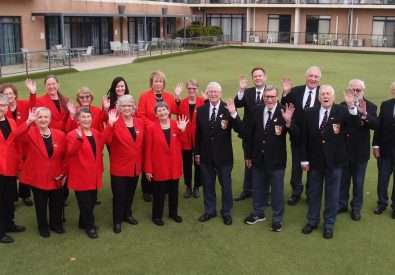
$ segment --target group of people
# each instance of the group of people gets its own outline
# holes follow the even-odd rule
[[[308,202],[307,222],[301,231],[307,235],[319,226],[322,191],[326,190],[323,233],[324,238],[332,238],[337,213],[348,212],[349,203],[353,220],[361,220],[364,178],[370,154],[370,130],[374,130],[373,152],[378,161],[379,174],[378,189],[378,205],[373,213],[382,214],[388,205],[388,182],[395,163],[395,99],[383,102],[378,117],[376,106],[365,98],[365,85],[362,80],[354,79],[350,81],[341,104],[335,104],[335,91],[331,85],[320,85],[321,72],[318,66],[312,66],[305,72],[306,84],[294,87],[290,80],[283,80],[281,92],[267,83],[267,73],[263,67],[253,68],[251,72],[253,87],[248,88],[248,79],[240,76],[240,86],[233,100],[222,101],[222,86],[217,82],[209,82],[204,92],[200,95],[198,81],[190,80],[186,82],[187,96],[181,99],[184,84],[178,84],[172,93],[165,90],[166,78],[163,72],[155,71],[150,75],[149,89],[141,93],[138,105],[131,94],[124,78],[116,76],[100,108],[93,105],[94,94],[87,86],[78,90],[75,103],[61,94],[59,80],[52,74],[44,80],[45,92],[38,97],[36,83],[28,78],[25,83],[30,95],[28,100],[18,99],[18,90],[11,84],[1,85],[0,91],[0,243],[10,243],[15,241],[8,233],[24,232],[26,228],[15,223],[15,201],[20,197],[26,205],[34,205],[29,196],[32,190],[39,235],[46,239],[52,232],[64,234],[64,208],[69,189],[74,191],[79,209],[79,227],[92,239],[98,238],[98,232],[94,216],[94,207],[98,203],[97,193],[103,184],[103,149],[108,149],[111,184],[113,232],[122,233],[122,223],[137,225],[132,209],[134,195],[140,175],[144,200],[152,203],[152,223],[163,227],[164,202],[168,193],[168,217],[176,223],[182,223],[182,217],[178,214],[179,181],[183,175],[185,187],[184,198],[200,197],[199,186],[203,187],[204,210],[198,221],[205,222],[217,216],[215,187],[217,176],[221,187],[222,203],[220,212],[224,225],[232,225],[232,203],[252,196],[252,212],[243,220],[247,225],[266,220],[265,208],[272,207],[271,231],[280,232],[283,227],[284,205],[284,178],[287,154],[287,132],[290,138],[292,155],[291,196],[287,201],[289,205],[297,205],[303,193],[302,173],[307,171],[306,194]],[[243,190],[239,197],[233,199],[231,174],[233,165],[232,128],[242,140],[245,162]],[[395,219],[395,191],[392,196],[393,216]],[[244,115],[241,120],[236,108],[244,108]],[[352,180],[353,188],[351,203],[349,193]],[[395,82],[390,88],[395,98]]]

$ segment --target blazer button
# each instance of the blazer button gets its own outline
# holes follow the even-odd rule
[[[264,140],[263,139],[262,144],[265,144],[267,142]]]
[[[261,153],[264,153],[264,150],[261,150]]]
[[[327,142],[324,140],[322,140],[322,144],[325,144]]]

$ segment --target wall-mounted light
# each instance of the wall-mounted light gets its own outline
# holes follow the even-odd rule
[[[31,16],[31,21],[34,22],[35,22],[36,18],[35,16]]]

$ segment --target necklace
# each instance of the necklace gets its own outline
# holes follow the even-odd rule
[[[42,137],[46,139],[50,137],[51,136],[51,132],[47,133],[49,134],[41,133],[40,133]]]

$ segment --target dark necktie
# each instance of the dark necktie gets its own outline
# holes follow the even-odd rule
[[[265,130],[268,129],[269,125],[271,122],[271,116],[272,112],[270,111],[266,112],[268,113],[268,118],[266,122],[265,129]]]
[[[261,91],[257,91],[256,94],[257,92],[256,99],[255,103],[258,104],[259,104],[261,100],[260,97]]]
[[[324,116],[319,129],[322,131],[325,127],[327,123],[328,117],[328,111],[326,110],[324,114]]]
[[[209,124],[210,128],[214,128],[215,121],[216,119],[216,109],[214,106],[212,109],[211,117],[210,115],[210,120]]]
[[[310,108],[312,93],[312,91],[309,91],[309,94],[303,109],[306,110],[304,109]]]

